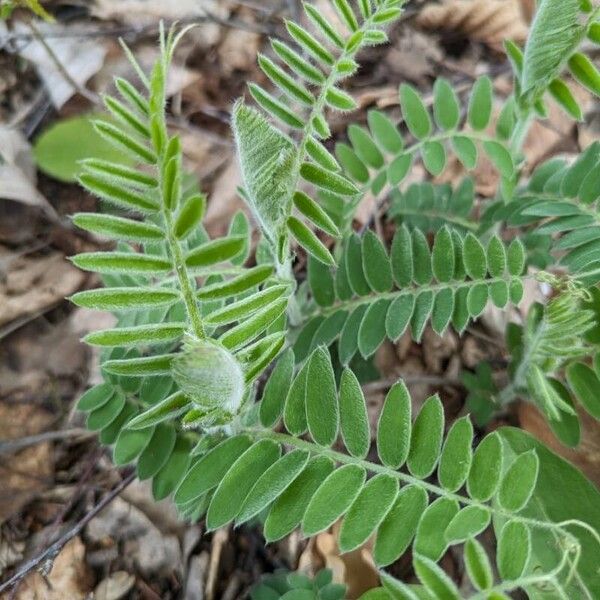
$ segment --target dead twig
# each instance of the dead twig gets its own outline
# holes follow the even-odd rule
[[[80,428],[75,428],[58,431],[49,431],[4,442],[0,442],[0,455],[7,454],[12,454],[30,446],[45,442],[52,441],[62,440],[73,437],[78,437],[85,438],[94,437],[96,433]]]
[[[112,490],[76,524],[55,542],[43,551],[29,560],[9,579],[0,585],[0,594],[11,587],[18,585],[23,578],[31,571],[44,562],[44,572],[49,572],[54,560],[64,546],[72,539],[81,533],[85,526],[107,506],[125,489],[135,480],[136,475],[134,471],[125,478]]]
[[[463,385],[459,379],[449,377],[426,375],[399,375],[395,377],[366,384],[362,386],[364,393],[372,392],[370,393],[386,390],[393,386],[401,378],[407,385],[416,384],[425,384],[439,386],[443,386],[462,387]]]
[[[64,66],[50,45],[49,45],[40,32],[32,20],[28,25],[32,32],[35,39],[42,45],[52,62],[66,82],[78,93],[94,104],[97,105],[101,105],[100,97],[75,81]]]

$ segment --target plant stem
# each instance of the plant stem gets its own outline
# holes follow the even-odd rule
[[[174,234],[172,216],[170,210],[165,207],[163,213],[167,235],[167,241],[171,255],[174,269],[177,275],[183,299],[194,335],[199,339],[205,339],[206,335],[195,293],[190,282],[190,276],[187,270],[181,244]]]
[[[527,109],[524,113],[520,114],[512,134],[510,142],[511,153],[515,157],[521,153],[523,146],[525,142],[531,126],[533,124],[534,120],[531,109]]]

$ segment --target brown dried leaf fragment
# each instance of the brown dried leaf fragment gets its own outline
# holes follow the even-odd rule
[[[501,49],[504,40],[511,39],[517,42],[521,42],[525,40],[528,30],[519,0],[448,0],[440,5],[426,5],[416,18],[419,26],[427,30],[444,32],[463,35],[471,40],[484,43],[496,49]]]

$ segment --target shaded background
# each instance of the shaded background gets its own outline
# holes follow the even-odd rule
[[[18,9],[7,23],[0,20],[0,582],[31,565],[58,537],[72,531],[72,539],[25,574],[18,587],[0,597],[23,599],[144,598],[241,599],[262,574],[277,568],[332,568],[337,581],[348,583],[350,598],[378,584],[368,546],[341,558],[331,532],[323,533],[308,543],[297,534],[265,548],[261,534],[250,525],[205,536],[202,525],[187,526],[179,522],[170,503],[156,504],[144,483],[126,484],[129,471],[116,469],[72,407],[84,389],[99,381],[98,356],[78,341],[84,333],[111,325],[113,317],[72,307],[64,297],[99,283],[95,276],[78,271],[66,258],[78,252],[108,247],[104,243],[72,228],[67,215],[95,208],[97,202],[72,181],[76,160],[98,144],[85,119],[72,119],[101,110],[101,94],[112,91],[112,77],[135,77],[117,41],[120,35],[147,68],[156,57],[158,21],[198,23],[179,46],[168,83],[172,125],[182,136],[186,165],[209,197],[206,225],[212,236],[225,233],[231,216],[243,206],[235,190],[240,181],[227,122],[234,99],[243,94],[246,80],[268,84],[256,65],[256,52],[268,49],[267,36],[283,36],[282,17],[302,18],[297,0],[238,1],[208,0],[104,0],[63,2],[52,0],[43,5],[57,19],[50,24]],[[348,87],[363,109],[378,107],[399,120],[398,83],[409,82],[421,89],[430,103],[433,78],[443,75],[466,97],[476,76],[489,73],[500,98],[510,93],[510,68],[502,52],[502,40],[524,41],[534,0],[456,0],[412,2],[390,34],[391,44],[361,54],[361,70]],[[417,406],[433,391],[441,394],[449,423],[463,412],[466,393],[459,374],[488,359],[501,376],[506,363],[502,340],[506,316],[491,308],[460,340],[451,330],[440,338],[427,328],[420,347],[405,336],[397,344],[385,343],[374,360],[381,378],[364,387],[375,419],[388,386],[399,376],[405,377]],[[556,153],[575,154],[599,134],[600,114],[580,87],[577,98],[588,111],[588,122],[577,126],[553,107],[548,121],[534,126],[525,147],[530,169]],[[582,447],[566,456],[600,483],[599,426],[585,421]],[[531,405],[523,405],[496,419],[490,428],[506,422],[517,424],[553,444],[543,420]],[[368,196],[357,211],[356,227],[371,222],[386,237],[394,227]],[[494,195],[498,175],[483,160],[474,173],[479,199]],[[333,141],[344,139],[347,123],[367,117],[365,113],[333,116]],[[441,565],[460,582],[462,566],[451,549]],[[437,181],[456,183],[465,175],[453,161]],[[410,575],[410,559],[405,557],[392,570],[399,577]],[[428,177],[417,165],[404,185]],[[304,278],[304,259],[300,255],[296,267],[299,278]],[[96,515],[90,512],[104,497],[107,507]],[[326,0],[314,0],[323,12],[332,12]],[[525,308],[538,292],[528,289]],[[118,497],[114,491],[120,485],[126,489]]]

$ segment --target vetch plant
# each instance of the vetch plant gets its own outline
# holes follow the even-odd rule
[[[554,295],[545,306],[535,305],[524,324],[509,326],[508,348],[512,354],[509,387],[498,391],[483,367],[468,385],[488,404],[474,415],[480,423],[502,405],[522,397],[541,407],[563,443],[578,444],[577,404],[599,419],[599,362],[588,360],[598,344],[599,221],[594,203],[600,198],[598,145],[591,145],[572,166],[554,159],[523,181],[522,143],[533,119],[544,116],[547,93],[578,119],[582,115],[562,78],[564,69],[599,96],[598,71],[579,49],[583,37],[598,43],[598,10],[587,2],[542,0],[525,50],[506,44],[515,72],[514,94],[506,101],[492,133],[493,85],[486,76],[474,83],[463,122],[458,96],[444,79],[435,83],[432,115],[415,89],[402,84],[399,99],[406,129],[378,110],[368,114],[368,129],[353,124],[333,155],[327,148],[329,113],[357,108],[343,82],[359,68],[355,58],[362,47],[386,42],[385,26],[401,14],[401,0],[331,0],[340,22],[331,24],[310,2],[303,5],[310,28],[287,21],[291,44],[276,39],[258,62],[275,90],[249,85],[256,107],[240,99],[233,108],[232,124],[243,180],[242,194],[253,220],[236,213],[225,236],[211,240],[202,226],[206,198],[186,185],[179,138],[166,128],[165,78],[181,33],[160,31],[161,55],[149,76],[128,52],[144,92],[126,80],[116,79],[117,96],[104,98],[113,122],[97,121],[96,129],[128,157],[127,163],[87,160],[79,181],[113,210],[73,216],[76,226],[116,241],[115,250],[80,254],[72,259],[80,268],[101,273],[105,287],[78,293],[72,299],[78,306],[113,311],[117,327],[89,334],[85,341],[102,349],[103,383],[87,391],[77,405],[119,465],[134,463],[139,478],[151,480],[156,500],[172,495],[183,519],[205,519],[208,530],[251,521],[261,523],[268,543],[299,529],[312,537],[342,519],[338,545],[343,553],[374,539],[374,561],[383,569],[411,550],[418,584],[409,585],[382,574],[381,598],[461,598],[456,585],[437,565],[450,546],[464,544],[464,562],[475,598],[505,598],[511,590],[522,589],[532,598],[594,598],[600,595],[597,557],[600,541],[600,495],[580,473],[524,433],[507,427],[481,437],[465,415],[446,428],[442,402],[434,394],[415,415],[407,388],[400,380],[389,389],[373,432],[359,380],[351,367],[354,356],[371,357],[386,339],[396,340],[407,330],[418,343],[428,323],[440,335],[450,326],[461,334],[491,303],[507,311],[521,302],[526,278],[552,285]],[[417,159],[435,176],[444,170],[448,152],[455,152],[466,169],[473,169],[482,151],[498,170],[502,184],[477,219],[472,182],[468,179],[455,189],[426,182],[406,188],[401,184]],[[353,214],[367,191],[390,204],[389,215],[399,223],[389,244],[370,229],[361,234],[352,230]],[[296,576],[284,584],[321,597],[339,597],[340,590],[322,576],[318,583]],[[491,527],[497,539],[496,569],[477,537]],[[292,268],[296,251],[308,254],[307,284],[298,284]],[[250,264],[250,235],[255,224],[262,238]]]

